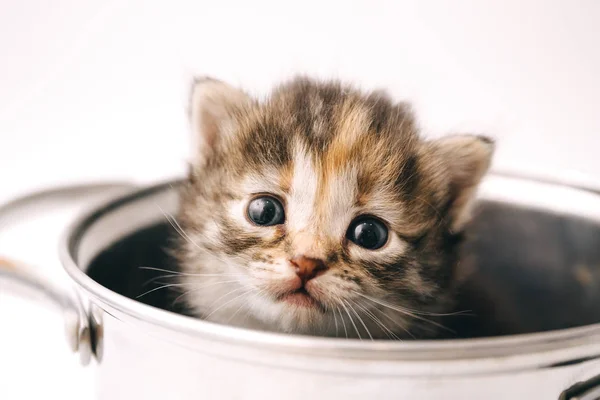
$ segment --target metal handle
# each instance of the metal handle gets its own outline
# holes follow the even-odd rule
[[[45,300],[45,303],[49,302],[63,313],[67,341],[70,348],[73,352],[79,352],[82,364],[87,365],[91,358],[92,348],[89,328],[82,307],[75,297],[70,295],[50,280],[42,275],[33,268],[23,263],[3,258],[0,262],[0,281],[5,284],[11,293],[37,300]]]
[[[588,380],[583,382],[579,382],[572,386],[561,394],[559,400],[600,400],[600,374]]]
[[[45,304],[50,304],[62,312],[64,320],[66,337],[70,349],[74,352],[79,352],[81,363],[85,365],[89,364],[94,348],[93,337],[90,326],[90,321],[76,292],[66,290],[46,276],[39,270],[25,263],[0,256],[0,285],[7,291],[22,297],[41,301]],[[81,203],[93,203],[91,198],[104,201],[117,195],[122,195],[127,191],[132,190],[135,186],[125,183],[93,183],[89,184],[67,186],[36,192],[11,201],[0,207],[0,221],[16,216],[20,219],[29,214],[24,212],[27,207],[32,207],[40,208],[44,202],[53,201],[62,201],[66,198]]]

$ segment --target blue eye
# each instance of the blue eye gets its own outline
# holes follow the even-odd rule
[[[371,250],[375,250],[380,248],[386,244],[388,239],[388,229],[382,222],[375,218],[371,217],[359,217],[351,223],[347,232],[346,236],[349,240],[363,248]]]
[[[283,207],[279,201],[273,197],[269,196],[255,197],[249,204],[247,211],[248,218],[254,223],[263,226],[270,226],[282,224],[285,219]]]

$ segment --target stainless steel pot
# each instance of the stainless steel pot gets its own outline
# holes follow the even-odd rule
[[[465,285],[473,295],[465,298],[478,314],[477,337],[424,341],[366,341],[286,335],[240,329],[198,320],[170,311],[157,289],[154,296],[137,298],[148,278],[139,266],[169,269],[161,250],[169,228],[164,215],[177,213],[177,181],[142,189],[131,189],[123,196],[123,186],[94,186],[65,189],[63,194],[104,193],[110,188],[119,193],[78,218],[66,232],[60,247],[60,258],[75,290],[71,293],[48,282],[35,271],[15,262],[0,262],[0,279],[11,281],[11,287],[28,287],[32,293],[42,294],[65,312],[67,336],[72,349],[79,352],[84,366],[93,358],[98,370],[98,399],[329,399],[576,399],[587,400],[600,399],[600,192],[597,186],[519,177],[495,172],[486,179],[480,193],[481,207],[469,229],[473,237],[467,242],[464,263],[471,271]]]

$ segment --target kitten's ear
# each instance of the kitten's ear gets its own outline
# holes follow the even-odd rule
[[[210,154],[223,139],[227,135],[231,133],[236,115],[251,103],[251,99],[246,93],[219,80],[208,77],[194,79],[190,92],[189,113],[190,123],[193,135],[193,152],[195,160],[200,162]]]
[[[432,142],[442,160],[442,164],[450,176],[451,203],[449,211],[451,222],[451,229],[455,232],[460,231],[469,220],[471,211],[476,195],[477,190],[482,179],[489,170],[495,148],[494,141],[488,137],[472,135],[451,135]]]

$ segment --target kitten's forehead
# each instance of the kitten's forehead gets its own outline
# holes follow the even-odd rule
[[[402,221],[402,201],[412,195],[417,181],[422,180],[417,149],[419,144],[410,111],[403,104],[394,104],[384,94],[376,93],[365,95],[356,90],[333,83],[320,84],[310,81],[297,80],[275,91],[270,100],[259,104],[239,122],[239,132],[234,142],[237,151],[229,153],[229,162],[245,176],[243,190],[270,192],[289,198],[287,217],[290,228],[297,231],[308,229],[331,229],[326,233],[338,236],[347,228],[348,219],[354,212],[367,209],[378,215],[384,215],[396,223]]]
[[[391,150],[403,151],[411,148],[416,138],[411,110],[405,104],[395,104],[383,93],[376,92],[365,94],[353,88],[333,82],[320,83],[308,80],[297,79],[277,89],[266,102],[258,103],[238,121],[240,133],[236,138],[240,151],[260,162],[281,165],[288,163],[293,158],[299,142],[303,143],[314,156],[323,159],[324,153],[335,156],[332,160],[344,160],[353,152],[358,153],[367,146],[377,146]]]

